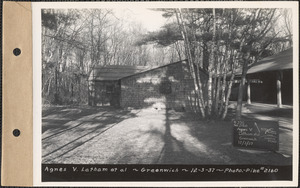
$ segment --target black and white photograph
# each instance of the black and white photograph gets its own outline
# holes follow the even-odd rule
[[[103,7],[92,8],[88,7],[69,8],[66,3],[64,8],[41,8],[40,58],[41,84],[40,90],[41,100],[41,182],[104,181],[293,181],[293,161],[298,158],[293,142],[296,128],[295,106],[298,89],[295,85],[295,56],[294,41],[295,15],[292,8],[264,8],[197,7],[133,6]]]

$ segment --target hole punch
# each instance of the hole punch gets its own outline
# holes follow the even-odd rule
[[[16,137],[18,137],[20,134],[20,130],[18,129],[14,129],[13,131],[13,135]]]
[[[15,56],[19,56],[21,54],[21,50],[19,48],[15,48],[13,51],[13,53]]]

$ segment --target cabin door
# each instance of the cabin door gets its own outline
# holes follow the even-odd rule
[[[119,104],[119,96],[118,82],[110,81],[100,81],[102,82],[97,82],[96,87],[96,100],[95,102],[96,106],[118,106]]]

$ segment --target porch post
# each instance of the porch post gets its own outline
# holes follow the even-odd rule
[[[280,108],[282,107],[282,103],[281,88],[281,83],[283,75],[282,76],[282,71],[278,71],[277,74],[277,80],[276,78],[277,82],[277,107]]]
[[[247,104],[251,104],[251,90],[250,83],[250,79],[248,79],[247,82]]]
[[[89,81],[88,79],[87,83],[88,81],[88,102],[89,106],[94,106],[95,104],[95,81],[93,80]]]

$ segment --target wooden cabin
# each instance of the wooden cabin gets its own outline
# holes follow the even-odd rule
[[[149,67],[139,66],[131,66],[111,65],[104,66],[95,67],[89,79],[89,98],[88,102],[90,106],[113,106],[117,107],[120,106],[121,83],[120,79],[124,77],[138,73],[149,69]]]
[[[189,72],[189,66],[187,61],[178,61],[180,62],[175,62],[165,65],[151,68],[147,67],[127,66],[116,66],[114,65],[101,67],[97,67],[92,74],[89,83],[90,86],[89,105],[94,106],[113,106],[125,108],[131,107],[136,108],[141,108],[152,107],[156,109],[169,108],[177,110],[189,111],[194,109],[196,105],[193,80]],[[202,81],[207,82],[207,76],[202,70],[201,72]]]

